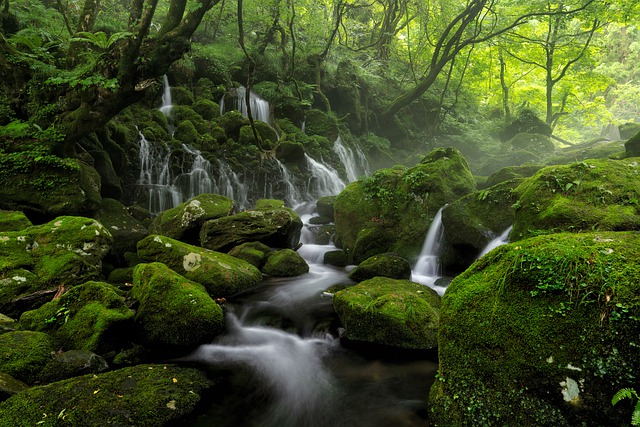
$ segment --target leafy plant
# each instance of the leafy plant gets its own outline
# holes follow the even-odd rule
[[[631,421],[631,425],[636,426],[640,426],[640,398],[638,394],[634,389],[630,388],[624,388],[615,393],[612,399],[612,405],[616,406],[615,405],[619,402],[624,399],[637,400],[632,414]]]
[[[132,36],[132,33],[128,32],[121,32],[115,33],[108,37],[104,32],[100,31],[95,33],[87,32],[80,32],[76,34],[76,37],[71,38],[71,41],[76,42],[84,42],[89,43],[93,45],[99,49],[105,51],[110,48],[118,41],[124,38]]]

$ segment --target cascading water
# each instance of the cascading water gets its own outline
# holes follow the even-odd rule
[[[255,120],[259,120],[269,124],[271,123],[269,102],[259,96],[252,91],[249,91],[249,100],[252,116]],[[235,100],[234,108],[237,109],[246,119],[248,116],[248,111],[246,101],[246,87],[240,86],[232,91],[232,95],[234,96]],[[220,102],[220,114],[223,115],[226,110],[226,104],[225,100],[226,96],[223,96]]]
[[[509,226],[506,230],[497,237],[490,241],[477,257],[478,258],[482,257],[495,248],[508,243],[509,241],[509,235],[513,227],[514,226]]]
[[[282,181],[285,187],[285,194],[284,199],[289,205],[294,207],[298,205],[303,202],[303,198],[295,183],[292,175],[286,166],[276,158],[272,159],[276,162],[278,168],[281,173]]]
[[[163,86],[162,105],[159,110],[166,116],[169,116],[171,112],[172,106],[171,89],[167,75],[163,75]]]
[[[356,181],[361,174],[369,174],[368,163],[364,154],[357,146],[356,151],[356,155],[354,155],[354,151],[349,147],[345,146],[340,136],[339,135],[334,143],[333,150],[339,157],[345,168],[348,182]]]
[[[327,165],[320,163],[309,156],[305,154],[308,168],[311,174],[311,177],[307,186],[307,194],[312,195],[314,199],[325,196],[336,195],[340,193],[346,186],[344,182],[339,176],[336,170]]]
[[[139,130],[140,142],[139,154],[140,170],[137,186],[146,190],[146,196],[148,200],[148,209],[153,215],[175,206],[182,202],[182,196],[180,191],[174,184],[170,169],[171,151],[168,147],[150,143]]]
[[[444,227],[442,223],[442,207],[437,212],[430,226],[422,248],[417,261],[412,270],[412,280],[426,285],[433,288],[440,294],[444,294],[444,288],[435,286],[435,281],[440,275],[440,265],[439,254],[440,246],[444,232]]]

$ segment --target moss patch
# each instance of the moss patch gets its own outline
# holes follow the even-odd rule
[[[262,272],[268,275],[278,277],[289,277],[298,276],[308,272],[309,270],[309,266],[303,258],[296,252],[291,249],[285,249],[272,252],[268,254],[266,261],[262,269]]]
[[[5,333],[0,335],[0,372],[6,373],[19,380],[32,385],[38,377],[40,371],[51,359],[51,353],[54,349],[53,345],[53,341],[50,336],[42,332],[22,331],[16,331]]]

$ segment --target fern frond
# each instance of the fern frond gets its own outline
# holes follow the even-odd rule
[[[632,399],[637,396],[637,394],[635,390],[631,388],[623,388],[618,391],[615,394],[612,399],[612,405],[616,405],[620,400],[625,399]]]
[[[636,426],[640,426],[640,400],[638,400],[634,409],[631,420],[631,425]]]

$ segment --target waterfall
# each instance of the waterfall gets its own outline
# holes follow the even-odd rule
[[[480,253],[477,258],[479,258],[485,255],[489,252],[497,247],[508,243],[509,239],[509,235],[513,227],[514,226],[509,226],[506,230],[497,237],[490,241],[484,249]]]
[[[339,176],[336,170],[329,166],[321,163],[315,160],[306,154],[307,165],[311,175],[307,188],[308,195],[315,199],[325,196],[336,195],[340,193],[346,186],[344,182]]]
[[[248,209],[250,204],[249,205],[248,187],[243,183],[241,181],[235,172],[226,163],[219,159],[217,160],[218,170],[218,179],[216,184],[216,188],[214,192],[224,195],[234,200],[239,209]]]
[[[163,77],[163,86],[162,105],[160,110],[167,118],[170,114],[172,107],[171,89],[167,75],[165,74]]]
[[[270,107],[269,102],[265,100],[251,90],[250,95],[250,104],[252,116],[255,120],[260,120],[270,125]],[[248,117],[248,112],[246,102],[246,87],[240,86],[233,91],[234,93],[235,103],[234,107],[246,118]],[[225,96],[223,96],[220,102],[220,114],[223,115],[226,110],[225,101]]]
[[[171,150],[166,146],[157,147],[150,143],[139,130],[140,142],[139,156],[140,168],[140,172],[137,184],[147,190],[148,206],[150,213],[154,215],[165,210],[175,206],[182,202],[182,196],[179,190],[174,184],[171,174],[170,165]]]
[[[442,222],[442,207],[436,214],[430,226],[420,254],[416,263],[413,269],[414,272],[420,275],[431,276],[438,276],[440,273],[440,268],[438,254],[440,247],[440,243],[442,239],[444,228]]]
[[[345,168],[348,182],[356,181],[359,176],[363,174],[369,174],[368,163],[364,154],[357,146],[355,156],[354,151],[349,147],[345,146],[339,135],[334,143],[333,150],[338,156]]]
[[[282,181],[285,185],[286,193],[284,198],[289,204],[289,205],[293,207],[300,204],[302,201],[302,196],[299,191],[294,182],[294,179],[287,167],[281,162],[276,158],[274,159],[281,173],[282,177]]]

